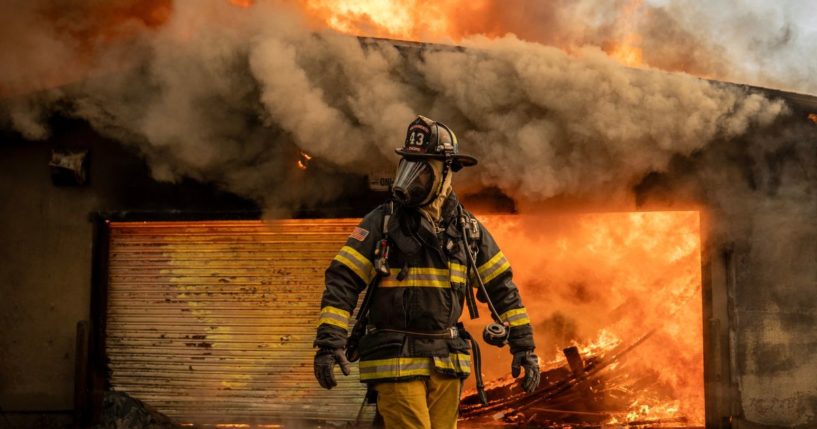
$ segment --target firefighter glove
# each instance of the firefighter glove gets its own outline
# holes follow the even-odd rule
[[[334,368],[336,364],[340,365],[341,370],[346,377],[351,373],[351,365],[344,353],[343,349],[331,349],[321,348],[316,353],[314,360],[314,370],[315,376],[319,383],[323,388],[330,389],[337,385],[334,375]]]
[[[538,386],[540,381],[540,372],[538,358],[533,351],[527,350],[529,351],[519,351],[513,354],[512,369],[512,376],[515,378],[520,375],[520,369],[524,368],[525,375],[522,384],[523,389],[529,393],[533,392]]]

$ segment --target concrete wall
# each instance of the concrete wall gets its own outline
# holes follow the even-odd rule
[[[755,240],[737,249],[735,260],[737,271],[734,294],[736,331],[736,360],[741,410],[747,422],[776,426],[817,427],[817,208],[806,213],[787,213],[771,207],[757,215],[767,219],[759,225],[773,225],[772,231],[765,227],[754,232],[763,240]],[[794,230],[787,226],[793,224],[802,226]]]
[[[95,134],[84,124],[68,121],[55,122],[54,138],[45,143],[24,142],[16,135],[0,134],[0,334],[0,406],[6,415],[19,419],[19,412],[31,412],[39,416],[32,425],[44,425],[40,411],[70,411],[73,407],[73,395],[76,322],[89,319],[91,285],[92,225],[88,215],[96,211],[185,209],[190,210],[258,210],[253,203],[218,191],[210,186],[187,182],[178,185],[160,184],[151,180],[144,164],[136,154]],[[51,183],[48,164],[54,145],[89,148],[91,152],[90,185],[82,187],[56,187]]]
[[[90,295],[91,226],[86,215],[98,205],[98,198],[88,189],[56,189],[51,186],[47,164],[50,156],[46,145],[20,147],[4,141],[0,145],[0,206],[2,210],[0,256],[0,297],[0,346],[3,356],[0,360],[0,404],[6,412],[41,410],[68,410],[72,408],[75,324],[78,320],[87,319]]]
[[[705,325],[710,334],[707,344],[708,423],[712,425],[730,424],[734,427],[817,427],[817,124],[808,120],[808,115],[817,111],[817,98],[772,92],[771,96],[780,96],[790,103],[793,114],[770,127],[754,130],[740,140],[717,142],[708,146],[707,150],[674,162],[669,171],[646,178],[637,188],[641,205],[653,208],[670,207],[677,201],[699,201],[708,219],[708,265],[704,274],[710,287],[705,293]]]

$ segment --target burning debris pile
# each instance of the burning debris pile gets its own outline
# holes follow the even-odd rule
[[[526,394],[515,379],[505,377],[491,382],[485,388],[491,405],[482,406],[476,393],[467,394],[462,400],[461,417],[462,427],[506,426],[513,427],[579,427],[586,428],[616,425],[631,427],[689,427],[689,418],[681,414],[673,398],[665,397],[653,387],[657,383],[653,373],[633,371],[627,364],[628,354],[651,336],[655,330],[628,344],[611,338],[587,348],[573,346],[563,349],[563,359],[552,362],[542,370],[542,382],[537,390],[531,394]]]
[[[482,216],[499,243],[513,243],[506,252],[513,262],[514,276],[532,320],[542,371],[540,388],[528,396],[508,374],[507,349],[483,347],[483,372],[486,378],[490,406],[481,406],[475,392],[465,394],[461,408],[462,426],[559,427],[598,427],[602,425],[684,427],[704,425],[704,417],[699,215],[695,212],[655,212],[647,213],[612,213],[528,218],[524,217]],[[487,321],[465,321],[467,329],[475,332]]]

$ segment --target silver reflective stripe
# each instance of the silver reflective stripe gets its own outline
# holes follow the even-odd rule
[[[488,283],[499,275],[511,268],[509,263],[502,252],[498,251],[491,259],[478,268],[478,273],[482,278],[483,282]]]
[[[400,358],[395,358],[366,361],[361,361],[359,365],[360,376],[361,380],[368,380],[403,377],[421,375],[429,375],[432,367],[432,359],[427,357],[415,358],[417,357],[404,357]]]
[[[383,373],[391,373],[398,374],[402,371],[411,371],[409,370],[428,368],[430,364],[427,362],[415,362],[402,365],[400,364],[382,365],[370,367],[360,367],[360,374]]]
[[[523,313],[519,314],[508,317],[506,321],[513,325],[514,322],[519,320],[528,319],[528,318],[527,314]]]
[[[525,308],[521,307],[519,308],[511,309],[500,315],[500,319],[508,323],[512,327],[524,325],[530,323],[530,320]]]
[[[417,267],[415,268],[409,268],[407,276],[402,280],[397,280],[396,276],[385,278],[380,283],[380,287],[423,287],[446,288],[450,288],[449,269]]]
[[[456,263],[449,263],[450,277],[450,281],[453,283],[466,283],[466,266]]]
[[[343,246],[335,257],[334,259],[346,266],[358,275],[364,283],[370,283],[374,275],[374,271],[373,264],[368,259],[353,248],[349,246]]]
[[[344,329],[348,329],[348,317],[329,312],[322,312],[319,320],[319,324],[325,323],[333,325],[338,326]]]
[[[448,277],[443,275],[425,274],[410,274],[402,281],[417,280],[435,280],[444,281],[448,280]]]
[[[435,365],[436,368],[447,369],[452,370],[459,374],[467,374],[471,372],[471,368],[470,355],[457,353],[453,353],[445,357],[434,357]]]

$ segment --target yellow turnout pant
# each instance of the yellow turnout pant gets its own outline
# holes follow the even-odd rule
[[[461,379],[444,376],[432,370],[431,375],[425,379],[400,382],[387,382],[375,384],[375,389],[378,393],[377,402],[378,411],[383,417],[386,429],[456,429],[461,389]]]

